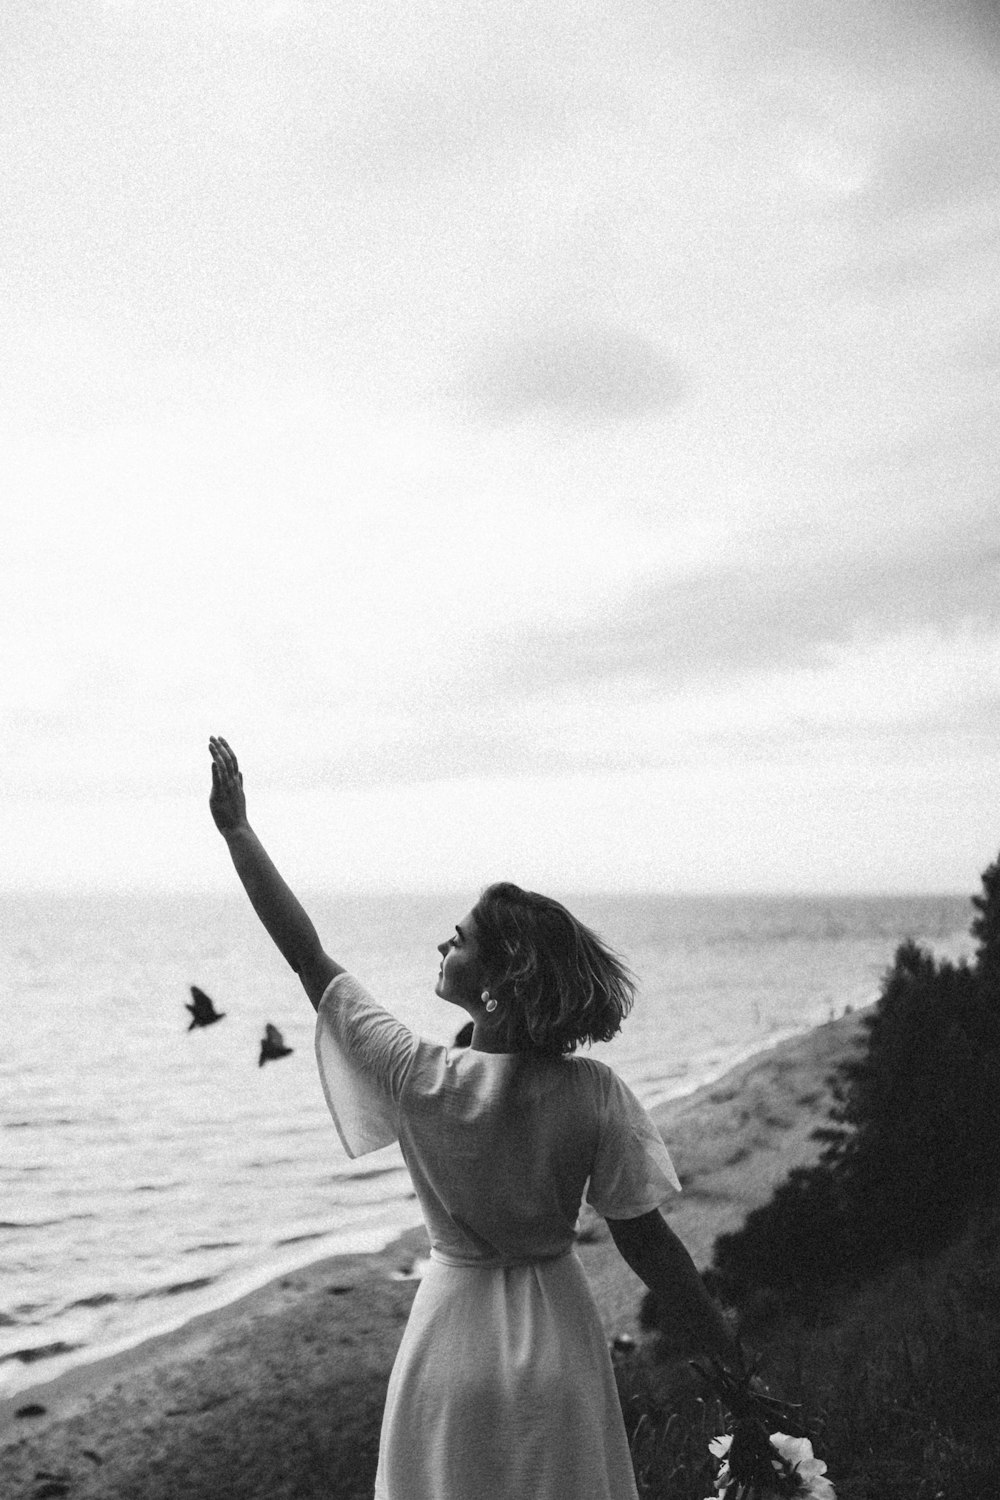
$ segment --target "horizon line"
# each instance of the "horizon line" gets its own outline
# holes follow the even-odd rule
[[[649,885],[622,886],[598,885],[577,887],[549,881],[547,889],[557,888],[575,897],[651,897],[692,900],[763,899],[771,900],[814,899],[972,899],[967,890],[941,887],[887,887],[883,886],[686,888]],[[0,897],[125,896],[216,898],[220,896],[247,899],[237,887],[221,883],[168,886],[139,880],[132,884],[55,884],[0,885]],[[481,890],[493,882],[487,881],[403,886],[367,884],[352,885],[334,884],[321,886],[302,881],[299,889],[311,898],[343,897],[348,898],[377,897],[411,898],[466,897],[470,889]]]

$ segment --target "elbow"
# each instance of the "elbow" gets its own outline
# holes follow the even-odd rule
[[[634,1271],[649,1286],[668,1280],[674,1283],[687,1279],[690,1274],[697,1275],[691,1257],[682,1242],[669,1226],[658,1209],[628,1220],[608,1221],[609,1229],[619,1252]]]
[[[320,967],[324,954],[317,933],[313,932],[299,935],[283,949],[285,958],[294,972],[302,978],[308,973]]]

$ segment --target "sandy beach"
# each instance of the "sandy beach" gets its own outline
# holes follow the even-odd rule
[[[370,1500],[385,1386],[416,1284],[410,1273],[428,1247],[424,1231],[417,1227],[377,1254],[329,1258],[279,1278],[247,1296],[121,1354],[83,1366],[20,1393],[0,1408],[0,1497],[4,1500],[169,1500]],[[809,1137],[830,1103],[826,1075],[859,1042],[862,1012],[855,1012],[752,1057],[710,1085],[653,1111],[685,1188],[668,1217],[700,1267],[708,1264],[716,1235],[739,1227],[749,1210],[763,1202],[792,1166],[812,1161],[820,1148]],[[638,1333],[637,1312],[644,1288],[618,1256],[602,1221],[590,1215],[582,1221],[578,1252],[588,1274],[609,1336]]]

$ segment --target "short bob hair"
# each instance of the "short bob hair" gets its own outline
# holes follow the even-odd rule
[[[479,958],[488,975],[491,995],[498,1003],[496,1034],[506,1050],[540,1052],[556,1056],[572,1052],[578,1044],[610,1040],[618,1031],[633,1005],[635,988],[633,977],[618,956],[558,901],[502,881],[485,888],[473,909]]]

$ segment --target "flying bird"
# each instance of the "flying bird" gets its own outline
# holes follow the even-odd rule
[[[285,1044],[281,1033],[272,1023],[266,1023],[265,1034],[261,1041],[260,1052],[258,1066],[263,1067],[266,1061],[279,1059],[292,1053],[294,1049]]]
[[[193,1015],[187,1030],[208,1026],[222,1019],[226,1013],[217,1012],[213,1000],[197,986],[191,985],[190,990],[193,1001],[185,1006]]]

